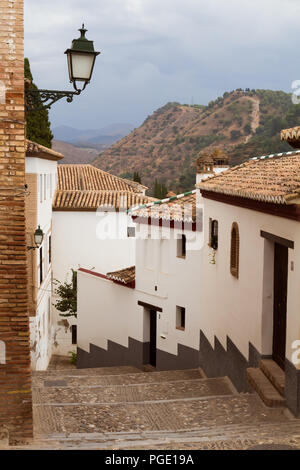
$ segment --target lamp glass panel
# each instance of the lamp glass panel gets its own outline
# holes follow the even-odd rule
[[[80,54],[72,52],[72,63],[73,75],[73,79],[80,81],[90,81],[93,66],[95,57],[94,54]]]

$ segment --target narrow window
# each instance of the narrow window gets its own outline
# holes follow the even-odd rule
[[[184,331],[185,329],[185,308],[178,306],[176,308],[176,329],[178,329]]]
[[[231,241],[230,262],[230,271],[233,276],[237,278],[239,277],[239,232],[238,225],[235,221],[232,225],[231,234]]]
[[[71,329],[72,335],[72,344],[77,344],[77,325],[72,325]]]
[[[42,204],[43,200],[43,175],[40,175],[40,201]]]
[[[45,173],[44,178],[44,200],[48,199],[47,198],[47,176]]]
[[[48,241],[48,256],[49,254],[48,258],[49,264],[51,264],[52,258],[52,249],[51,240],[51,236],[50,234]]]
[[[219,249],[218,248],[218,222],[219,221],[210,219],[210,229],[209,242],[209,246],[215,250]]]
[[[177,240],[177,257],[184,258],[186,257],[186,235],[182,234]]]
[[[43,280],[43,250],[42,246],[39,250],[39,254],[40,270],[40,285],[42,284]]]
[[[50,196],[51,198],[53,194],[52,181],[52,174],[50,174]]]

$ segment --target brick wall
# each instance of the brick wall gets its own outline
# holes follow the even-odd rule
[[[27,303],[27,272],[25,226],[25,205],[23,191],[25,180],[24,95],[23,46],[24,39],[23,24],[23,0],[0,0],[0,93],[5,85],[6,93],[5,100],[0,96],[0,341],[5,341],[6,351],[6,364],[0,364],[0,426],[5,423],[9,430],[10,442],[20,441],[32,437],[32,411],[29,330],[29,323]]]

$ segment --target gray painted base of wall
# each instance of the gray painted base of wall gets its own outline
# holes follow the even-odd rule
[[[164,351],[157,349],[157,354],[156,358],[157,362],[156,367],[157,370],[172,370],[191,369],[199,367],[199,351],[195,349],[179,344],[178,345],[178,355],[174,355]]]
[[[287,404],[289,408],[296,417],[300,417],[300,370],[296,369],[296,367],[286,358],[285,365],[285,396]]]
[[[213,377],[228,376],[231,380],[239,392],[254,392],[247,382],[246,375],[246,369],[249,367],[257,367],[261,359],[267,357],[261,355],[251,343],[249,343],[249,360],[247,360],[227,335],[227,339],[226,350],[215,336],[214,340],[214,347],[212,347],[210,343],[202,331],[200,330],[199,365],[204,371],[208,377]]]
[[[129,337],[128,348],[112,341],[108,341],[108,348],[107,350],[97,346],[90,344],[90,351],[89,353],[78,347],[77,350],[77,369],[86,368],[104,367],[123,366],[131,365],[139,367],[145,363],[149,363],[149,343],[140,342],[132,338]]]

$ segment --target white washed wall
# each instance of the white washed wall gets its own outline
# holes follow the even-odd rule
[[[37,305],[36,316],[30,318],[31,343],[31,350],[32,368],[35,370],[45,370],[47,367],[51,358],[52,350],[52,346],[54,339],[54,329],[51,318],[52,290],[52,267],[49,261],[49,236],[52,236],[52,202],[56,187],[57,171],[57,162],[34,157],[26,157],[26,173],[37,174],[38,193],[37,194],[37,226],[39,224],[45,235],[42,246],[44,261],[43,266],[44,278],[43,283],[39,286],[39,275],[37,275],[38,290],[37,295]],[[35,268],[38,272],[39,258],[39,253],[37,249],[36,266]]]
[[[287,319],[287,350],[286,357],[291,360],[292,350],[292,342],[300,338],[300,252],[299,248],[300,236],[300,226],[299,222],[217,202],[204,198],[204,234],[205,238],[203,258],[203,267],[205,274],[203,278],[203,302],[206,310],[201,322],[201,328],[212,344],[216,335],[225,348],[227,334],[247,359],[249,341],[264,355],[272,354],[273,314],[273,293],[272,274],[273,270],[272,243],[262,238],[259,233],[262,230],[295,242],[295,250],[289,249],[288,288]],[[239,227],[240,243],[239,280],[232,276],[230,272],[230,246],[231,228],[233,222],[237,222]],[[210,249],[207,245],[209,234],[209,218],[217,219],[219,223],[219,240],[215,266],[210,263]],[[290,270],[292,260],[294,264],[294,271]]]
[[[53,278],[63,282],[71,280],[71,268],[76,270],[80,267],[102,273],[102,274],[134,265],[135,261],[135,243],[134,238],[127,238],[127,227],[129,219],[126,213],[111,213],[81,212],[67,212],[53,211],[53,218]],[[71,324],[78,324],[74,317],[63,319],[53,307],[53,315],[57,326],[56,331],[56,341],[54,347],[54,353],[60,355],[67,355],[69,351],[75,351],[76,347],[71,344]]]

